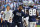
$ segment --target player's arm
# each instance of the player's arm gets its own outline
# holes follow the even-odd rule
[[[36,20],[39,20],[38,15],[39,17],[39,14],[36,10],[37,17],[36,15]]]
[[[22,16],[25,18],[28,16],[23,12],[22,11]]]
[[[16,12],[16,10],[15,10],[11,13],[15,14]]]
[[[10,11],[10,18],[12,18],[12,11]]]
[[[13,18],[16,10],[12,11],[10,13],[10,18]]]
[[[36,12],[38,18],[39,14],[36,10],[37,14]]]
[[[12,17],[13,19],[12,12],[13,11],[10,11],[10,15],[9,22],[12,22]]]
[[[2,15],[3,14],[5,14],[3,13],[5,12],[1,11],[1,24],[3,20]]]

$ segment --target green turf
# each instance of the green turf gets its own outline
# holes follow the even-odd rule
[[[37,25],[37,27],[40,27],[40,25]]]

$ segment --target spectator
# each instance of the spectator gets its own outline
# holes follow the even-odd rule
[[[5,11],[5,7],[3,5],[2,11]]]
[[[10,5],[10,6],[12,10],[13,4],[13,3],[8,4]]]
[[[17,5],[18,7],[17,2],[18,1],[14,1],[13,6],[15,11],[16,8],[17,10]]]

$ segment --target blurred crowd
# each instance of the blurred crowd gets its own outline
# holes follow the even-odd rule
[[[24,5],[29,4],[25,2],[29,2],[27,1],[29,0],[0,0],[0,11],[3,11],[1,10],[5,11],[7,5],[10,5],[10,8],[13,10],[17,9],[19,5],[22,5],[24,7],[29,7]],[[30,0],[29,1],[31,1],[35,3],[34,6],[35,8],[39,3],[40,5],[40,1],[32,0],[34,1]]]

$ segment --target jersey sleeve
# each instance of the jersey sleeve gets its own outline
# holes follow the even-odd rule
[[[26,15],[24,14],[26,13],[22,12],[22,16]]]
[[[28,16],[23,12],[22,11],[22,16],[25,18]]]
[[[15,14],[15,11],[14,11],[11,13]]]
[[[12,19],[12,11],[10,11],[10,16]]]

